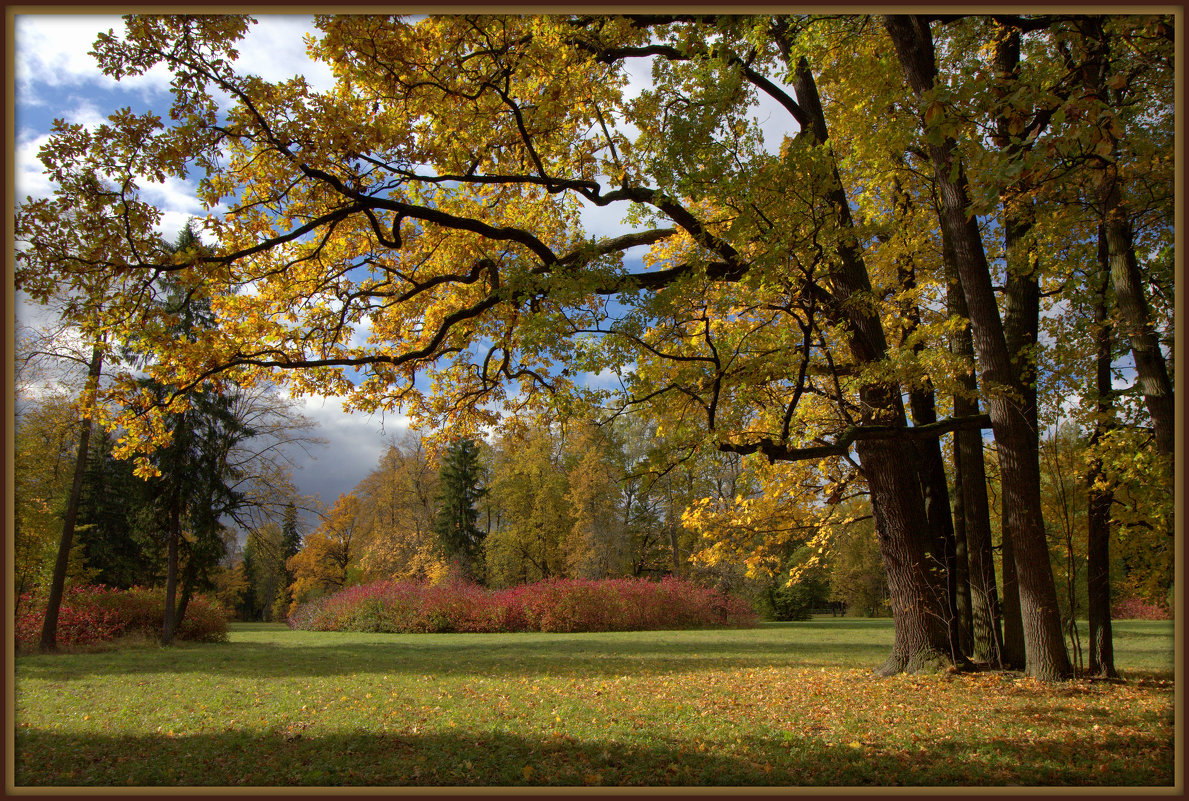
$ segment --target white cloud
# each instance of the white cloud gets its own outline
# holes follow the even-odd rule
[[[598,373],[586,372],[578,377],[578,384],[589,389],[618,390],[623,387],[623,380],[622,376],[631,371],[626,367],[618,368],[605,368]]]
[[[98,87],[109,90],[116,88],[118,82],[100,72],[90,53],[98,34],[112,30],[120,36],[124,27],[122,17],[109,15],[43,14],[20,14],[15,17],[14,33],[16,89],[23,103],[45,106],[61,101],[61,90],[69,88]],[[287,80],[297,75],[304,75],[316,89],[325,89],[333,85],[333,76],[328,66],[310,61],[302,38],[304,33],[316,33],[310,17],[291,15],[261,15],[238,46],[240,69],[272,81]],[[171,75],[160,64],[145,75],[121,80],[119,86],[140,91],[147,100],[160,97],[168,92]]]
[[[82,99],[71,109],[61,114],[66,122],[81,125],[92,130],[107,122],[107,114],[102,111],[90,99]]]
[[[50,14],[17,14],[15,18],[14,30],[16,91],[22,95],[22,102],[45,105],[58,99],[55,92],[46,97],[38,95],[37,88],[61,89],[65,87],[95,86],[110,89],[118,85],[116,81],[100,72],[93,57],[89,54],[98,35],[109,30],[122,31],[124,21],[118,16],[104,15]],[[168,91],[169,74],[159,66],[142,77],[125,79],[124,85],[137,87],[149,95]]]
[[[38,199],[49,197],[53,191],[50,182],[43,172],[44,166],[38,158],[38,151],[50,140],[47,134],[22,140],[16,143],[14,157],[15,174],[14,185],[14,198],[19,203],[27,197]]]
[[[303,38],[304,34],[318,34],[311,18],[307,16],[262,14],[257,16],[257,24],[251,27],[247,36],[237,47],[240,54],[237,65],[242,71],[258,75],[266,80],[275,82],[288,80],[297,75],[303,75],[312,87],[319,90],[327,90],[334,85],[333,73],[328,65],[312,61],[307,54]]]
[[[583,227],[587,234],[597,237],[614,237],[636,230],[643,230],[643,226],[633,226],[626,224],[623,220],[630,208],[627,202],[619,202],[604,206],[598,206],[578,196],[582,206],[580,213],[580,219]]]

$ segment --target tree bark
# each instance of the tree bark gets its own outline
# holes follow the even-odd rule
[[[958,608],[958,585],[957,538],[950,503],[949,486],[945,478],[945,462],[942,458],[942,442],[937,439],[912,442],[917,454],[917,468],[920,475],[920,489],[925,505],[925,518],[931,534],[929,545],[926,549],[926,569],[935,574],[935,581],[939,588],[945,588],[942,600],[952,659],[956,664],[964,662],[969,650],[969,637],[965,636]],[[917,426],[937,423],[937,402],[928,376],[908,393],[908,405],[912,411],[912,423]],[[901,347],[920,326],[920,307],[913,302],[907,308],[900,324]],[[901,259],[898,271],[901,287],[910,292],[917,288],[916,267],[911,256]],[[907,207],[908,199],[893,181],[893,195],[898,207]],[[924,343],[918,342],[912,352],[919,354],[925,350]]]
[[[969,650],[968,638],[964,637],[960,619],[958,551],[940,439],[914,442],[925,509],[925,516],[931,535],[931,546],[928,550],[928,568],[937,574],[934,581],[943,592],[942,601],[951,656],[955,664],[961,664]],[[927,391],[915,390],[910,393],[910,404],[914,425],[936,422],[934,397],[931,389]]]
[[[1088,499],[1087,540],[1087,569],[1089,636],[1089,671],[1091,675],[1112,678],[1117,677],[1113,659],[1109,571],[1109,548],[1113,491],[1103,475],[1102,460],[1095,455],[1091,460],[1086,478]],[[1107,292],[1110,270],[1105,226],[1099,226],[1099,278],[1094,304],[1094,316],[1096,347],[1094,384],[1097,403],[1095,426],[1090,439],[1090,449],[1094,449],[1114,424],[1111,369],[1112,339],[1107,313]]]
[[[186,501],[183,495],[181,475],[171,476],[166,522],[167,552],[165,597],[163,614],[162,645],[170,645],[175,637],[178,624],[176,608],[179,550],[182,533],[182,517]],[[183,455],[189,447],[188,415],[184,412],[179,415],[174,432],[174,439],[169,447],[177,455],[174,459],[175,467],[185,463]]]
[[[74,473],[63,520],[63,526],[51,582],[39,645],[42,651],[53,651],[57,649],[57,628],[81,496],[92,429],[92,423],[89,415],[82,419],[75,459]],[[94,402],[102,369],[103,350],[97,345],[93,348],[83,394],[84,407],[89,408]]]
[[[955,523],[960,519],[967,543],[969,574],[972,639],[971,655],[976,661],[1002,667],[1005,660],[1000,607],[995,570],[981,431],[954,431],[955,494],[962,513],[955,512]],[[951,244],[943,231],[943,250],[947,282],[947,310],[950,316],[968,320],[969,315],[959,281]],[[959,378],[963,389],[955,393],[953,403],[954,417],[978,414],[977,381],[973,368]],[[971,328],[968,321],[954,336],[951,346],[955,355],[974,363],[974,352]],[[1023,666],[1022,629],[1018,665]],[[1005,575],[1009,560],[1005,559]],[[1016,607],[1018,621],[1018,593]]]
[[[886,571],[894,628],[893,651],[876,673],[883,675],[934,669],[952,663],[948,634],[936,578],[927,568],[925,541],[918,532],[925,531],[926,523],[920,496],[920,483],[915,471],[904,469],[914,457],[913,448],[895,440],[859,442],[856,449],[871,492],[871,502],[882,560]]]
[[[174,620],[174,633],[179,632],[185,619],[185,617],[197,578],[197,563],[191,548],[191,553],[182,576],[181,587]]]
[[[1040,510],[1040,478],[1036,429],[1029,429],[1019,400],[1024,389],[1015,377],[995,299],[977,220],[969,214],[968,185],[953,138],[932,136],[928,148],[942,202],[942,222],[953,242],[960,280],[970,313],[974,340],[1001,464],[1006,528],[1012,532],[1024,630],[1027,674],[1041,680],[1060,680],[1073,674],[1061,631],[1059,610]],[[933,44],[928,22],[916,16],[887,16],[885,22],[911,89],[919,97],[931,95],[936,76]]]

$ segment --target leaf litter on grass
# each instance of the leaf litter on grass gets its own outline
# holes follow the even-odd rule
[[[18,666],[18,780],[28,784],[193,784],[632,785],[1112,784],[1157,785],[1172,782],[1172,682],[1158,676],[1127,684],[1078,681],[1053,686],[995,673],[877,678],[864,668],[799,664],[795,653],[775,661],[764,644],[747,653],[734,633],[727,637],[741,658],[709,661],[671,655],[698,633],[678,634],[654,650],[638,652],[628,673],[621,649],[641,648],[636,638],[603,637],[594,648],[580,634],[550,641],[589,655],[560,671],[527,668],[535,651],[524,639],[500,641],[500,657],[470,650],[471,665],[424,659],[394,672],[395,660],[382,658],[410,640],[333,640],[350,672],[321,667],[295,646],[243,652],[248,661],[230,662],[218,646],[143,654],[141,664],[110,671],[110,655],[71,656],[70,679],[56,659],[24,658]],[[87,770],[67,773],[78,753],[88,754]],[[88,697],[84,720],[75,703]],[[756,641],[770,640],[772,632],[760,630]]]

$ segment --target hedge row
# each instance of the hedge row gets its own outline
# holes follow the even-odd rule
[[[299,630],[420,633],[427,632],[581,632],[754,626],[757,616],[745,600],[669,576],[660,582],[641,579],[549,580],[493,592],[463,581],[434,585],[406,582],[382,581],[353,587],[300,605],[289,618],[290,626]]]
[[[93,585],[67,588],[60,607],[57,634],[57,644],[64,646],[84,645],[110,640],[126,634],[141,633],[147,636],[160,636],[164,605],[164,589],[139,587],[123,590]],[[228,613],[213,599],[201,594],[191,597],[181,626],[176,636],[182,640],[209,641],[226,641]],[[15,620],[15,637],[18,647],[29,650],[38,647],[45,616],[46,597],[26,595],[21,597],[18,609],[22,610]]]

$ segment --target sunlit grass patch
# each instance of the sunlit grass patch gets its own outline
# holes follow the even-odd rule
[[[1126,684],[1079,681],[1047,686],[1009,674],[873,677],[869,669],[884,657],[892,639],[889,621],[829,620],[763,625],[756,629],[578,634],[440,634],[400,635],[293,632],[273,625],[233,626],[230,643],[17,658],[16,785],[814,785],[1168,785],[1173,779],[1171,623],[1117,623],[1120,668],[1134,678]]]

